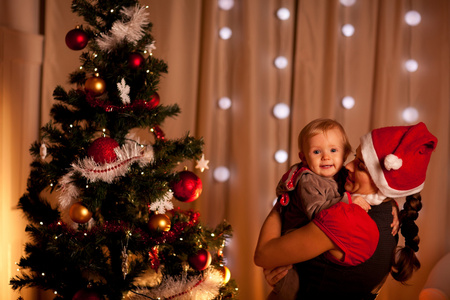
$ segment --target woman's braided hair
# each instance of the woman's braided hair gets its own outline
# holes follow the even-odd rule
[[[413,272],[419,269],[421,265],[415,254],[419,249],[418,245],[420,241],[418,234],[418,227],[415,223],[415,221],[418,217],[418,213],[422,207],[421,197],[420,192],[406,197],[406,201],[402,209],[399,214],[399,217],[401,232],[405,239],[405,246],[397,249],[396,255],[396,259],[391,270],[391,274],[394,279],[400,282],[405,283],[412,276]]]

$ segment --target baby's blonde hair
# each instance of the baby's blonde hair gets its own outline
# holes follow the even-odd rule
[[[299,152],[303,153],[303,144],[310,138],[320,133],[326,134],[326,132],[332,129],[337,128],[341,133],[343,138],[344,162],[352,151],[352,149],[348,137],[344,129],[340,123],[334,120],[330,119],[323,118],[319,118],[312,121],[305,126],[301,131],[298,137],[298,144]]]

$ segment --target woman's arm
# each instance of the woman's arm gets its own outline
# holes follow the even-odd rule
[[[305,261],[313,258],[327,251],[331,251],[333,255],[337,256],[342,255],[335,244],[331,241],[319,227],[312,222],[281,237],[281,218],[279,213],[276,209],[272,209],[262,226],[254,257],[255,264],[268,269]]]

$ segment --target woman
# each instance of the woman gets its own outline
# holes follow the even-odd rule
[[[340,203],[318,214],[314,220],[307,225],[280,237],[281,221],[277,209],[272,210],[262,227],[255,254],[255,263],[267,270],[296,263],[295,268],[299,277],[298,282],[299,286],[298,299],[373,299],[389,273],[398,281],[405,282],[420,265],[414,252],[418,251],[418,230],[415,221],[421,206],[420,192],[424,184],[427,166],[432,152],[436,148],[437,140],[427,129],[423,122],[413,126],[401,126],[376,129],[361,138],[361,145],[357,149],[355,159],[346,166],[349,173],[345,185],[347,192],[371,198],[381,205],[373,206],[367,215],[361,214],[362,209],[352,204]],[[396,261],[394,253],[397,242],[397,237],[392,236],[392,198],[406,197],[405,205],[400,213],[401,231],[405,238],[405,246],[399,250]],[[344,266],[335,262],[350,256],[357,255],[360,250],[360,246],[380,237],[374,253],[368,260],[357,266]],[[370,218],[377,224],[378,232],[364,235],[366,224],[370,223]],[[269,283],[275,281],[271,274],[277,274],[277,268],[274,273],[268,272]]]

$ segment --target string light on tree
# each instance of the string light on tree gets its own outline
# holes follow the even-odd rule
[[[349,24],[345,24],[344,27],[343,25],[341,31],[344,36],[348,37],[353,36],[353,35],[355,31],[355,29],[353,25]]]
[[[228,97],[221,97],[218,101],[218,105],[222,110],[226,110],[230,108],[232,104],[231,99]]]
[[[222,27],[219,32],[219,35],[221,39],[226,40],[230,39],[232,35],[232,30],[228,27]]]
[[[279,56],[275,58],[274,63],[276,67],[276,68],[281,69],[285,69],[287,67],[288,63],[288,61],[286,57],[282,56]]]
[[[225,10],[231,10],[229,9],[233,8],[234,4],[234,0],[218,0],[218,5],[220,9]]]
[[[219,166],[221,167],[218,167],[214,170],[213,175],[214,179],[219,182],[224,182],[230,179],[230,172],[228,168],[223,166]]]
[[[353,97],[349,96],[344,96],[346,97],[343,97],[341,102],[343,107],[346,109],[350,109],[354,107],[355,103],[355,101]]]
[[[277,15],[278,19],[283,20],[288,20],[290,16],[290,12],[289,9],[288,9],[284,7],[281,8],[277,10]]]
[[[278,119],[283,119],[287,118],[290,114],[290,109],[288,105],[284,103],[277,103],[273,108],[273,112],[274,116]]]
[[[279,163],[285,163],[287,161],[288,157],[288,153],[284,150],[279,150],[275,152],[274,156],[275,160]]]
[[[413,59],[410,59],[405,62],[405,67],[408,72],[413,72],[417,71],[418,67],[418,63],[417,61]]]
[[[403,120],[407,122],[408,123],[413,123],[417,121],[419,117],[419,113],[417,109],[413,107],[409,107],[403,110],[402,115]]]
[[[421,21],[421,16],[419,12],[412,10],[410,11],[408,11],[405,15],[405,21],[408,25],[413,26],[414,26],[418,25]]]

